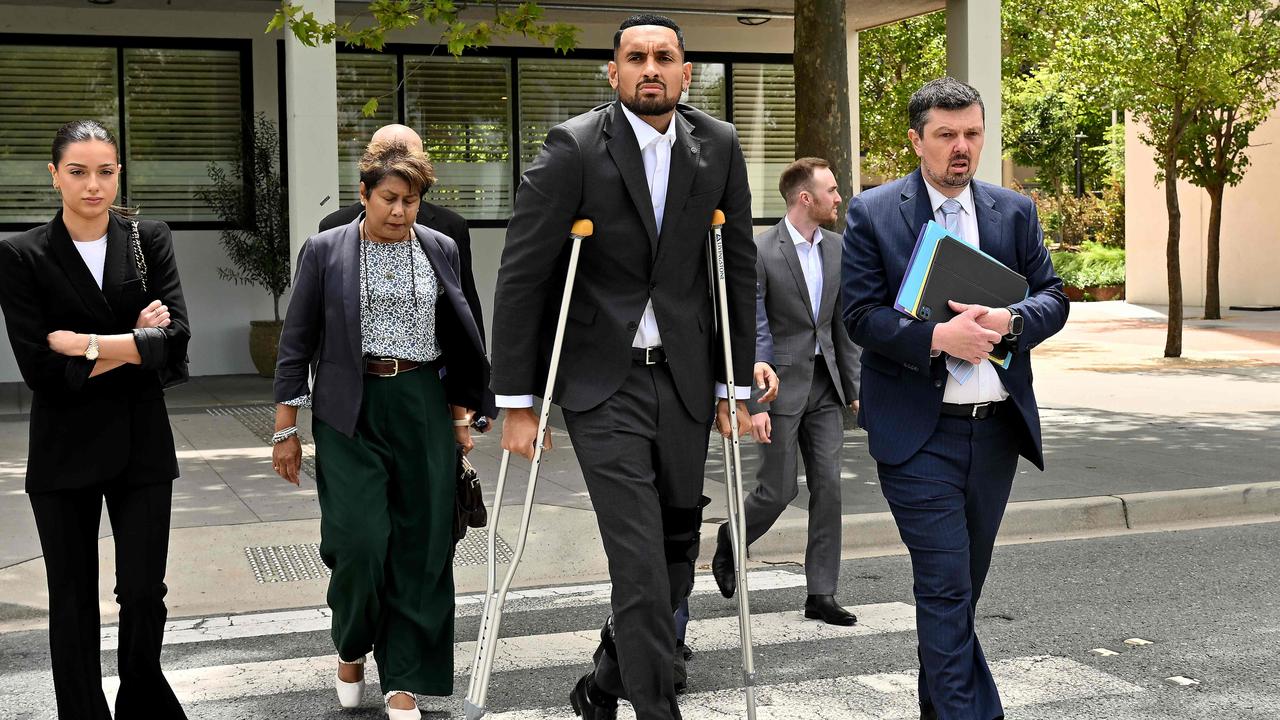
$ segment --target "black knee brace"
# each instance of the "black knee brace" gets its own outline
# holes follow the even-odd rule
[[[668,564],[694,563],[698,555],[703,509],[712,502],[709,497],[701,496],[698,505],[692,508],[683,508],[663,507],[662,514],[665,553]]]

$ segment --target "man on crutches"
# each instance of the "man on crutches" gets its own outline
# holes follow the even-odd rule
[[[620,98],[551,129],[539,156],[524,173],[509,226],[497,285],[493,326],[493,390],[504,413],[503,448],[532,458],[540,421],[531,404],[553,362],[549,352],[564,287],[569,231],[575,217],[593,220],[595,233],[581,244],[552,400],[560,405],[596,512],[613,585],[612,617],[605,623],[593,670],[570,691],[570,706],[586,719],[614,718],[619,697],[631,701],[639,720],[680,719],[673,682],[674,608],[688,592],[698,551],[703,478],[717,379],[724,381],[723,349],[716,343],[706,269],[706,238],[715,208],[724,211],[723,248],[735,374],[751,378],[754,339],[755,259],[746,168],[733,126],[677,102],[692,77],[679,28],[667,17],[631,17],[620,26],[608,75]],[[751,388],[743,386],[737,396],[746,399]],[[720,402],[727,423],[728,402]],[[736,409],[746,419],[745,402]]]

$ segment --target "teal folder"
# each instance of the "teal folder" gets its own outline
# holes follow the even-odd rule
[[[895,302],[895,308],[917,320],[945,322],[957,314],[947,305],[949,300],[967,304],[978,304],[990,307],[1005,307],[1024,300],[1029,293],[1026,279],[993,257],[951,235],[938,223],[930,221],[922,228]],[[1012,358],[1012,352],[1006,350],[1002,356],[992,355],[990,359],[1007,369]]]

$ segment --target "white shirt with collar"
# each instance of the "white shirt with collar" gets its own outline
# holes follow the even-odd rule
[[[665,133],[661,133],[622,104],[622,111],[631,126],[641,153],[656,226],[660,234],[665,211],[665,202],[668,188],[672,149],[676,138],[676,123],[673,115]],[[647,302],[631,346],[637,349],[662,346],[662,341],[651,299]],[[494,402],[500,408],[517,408],[532,407],[533,395],[509,396],[497,395]],[[737,397],[744,400],[750,397],[750,378],[743,386],[735,387]],[[723,383],[716,383],[716,397],[727,397],[727,389]]]
[[[823,291],[823,276],[824,266],[820,244],[823,238],[820,227],[815,227],[811,241],[802,236],[798,230],[790,221],[788,217],[784,216],[784,224],[795,246],[805,280],[811,308],[811,313],[816,325]],[[815,339],[814,356],[821,354],[820,342]]]
[[[943,399],[945,403],[965,404],[1002,401],[1010,396],[1003,384],[993,364],[989,361],[983,361],[962,385],[948,372]],[[980,237],[971,183],[954,199],[962,205],[957,225],[957,231],[961,240],[975,248],[980,248]],[[924,181],[935,219],[939,224],[946,225],[941,206],[948,198],[926,181]]]

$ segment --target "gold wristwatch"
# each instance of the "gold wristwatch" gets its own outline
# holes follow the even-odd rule
[[[90,361],[96,361],[99,356],[99,342],[97,334],[89,334],[89,338],[88,345],[84,353],[85,358]]]

